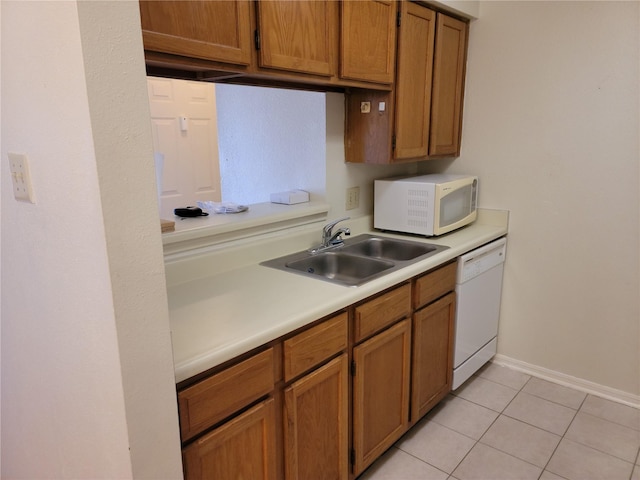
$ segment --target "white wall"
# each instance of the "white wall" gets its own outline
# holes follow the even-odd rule
[[[372,214],[373,179],[388,176],[414,173],[417,167],[415,162],[392,166],[345,164],[344,139],[345,94],[312,92],[280,89],[219,84],[215,86],[219,130],[220,164],[223,202],[254,203],[269,201],[269,193],[296,188],[309,190],[312,200],[325,201],[331,205],[330,217],[349,216],[353,218]],[[361,190],[360,208],[345,211],[346,189],[358,185]]]
[[[153,181],[153,162],[137,2],[2,2],[2,75],[1,228],[2,268],[1,277],[2,478],[177,478],[181,476],[179,442],[160,237]],[[8,150],[28,154],[37,202],[33,205],[13,200],[7,157]]]
[[[481,2],[480,19],[471,24],[462,154],[448,170],[480,175],[480,205],[485,207],[511,210],[508,254],[498,348],[501,355],[637,396],[640,392],[640,290],[639,85],[639,45],[640,2],[515,2]]]
[[[0,181],[0,273],[2,270],[1,248],[2,240],[2,182]],[[2,283],[0,279],[0,374],[2,370],[2,356],[1,345],[2,343],[1,338],[2,312],[1,305]],[[2,104],[2,53],[2,36],[0,33],[0,107]],[[2,148],[2,108],[0,108],[0,154],[5,151]],[[2,411],[2,383],[0,380],[0,412]],[[0,27],[2,24],[2,2],[0,2]],[[2,457],[0,453],[0,475],[2,471]],[[0,414],[0,432],[2,431],[2,415]],[[2,451],[2,437],[0,433],[0,452]],[[2,179],[2,173],[0,168],[0,180]]]
[[[295,189],[309,190],[312,200],[325,200],[325,102],[323,93],[270,88],[217,84],[216,94],[222,199],[226,202],[234,202],[243,204],[268,202],[272,193]]]

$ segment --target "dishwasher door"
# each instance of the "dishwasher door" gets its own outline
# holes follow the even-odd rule
[[[496,349],[502,287],[503,267],[506,251],[506,237],[495,241],[459,257],[458,265],[456,292],[457,296],[456,315],[456,334],[454,360],[454,372],[453,389],[457,388],[483,365],[495,355]]]

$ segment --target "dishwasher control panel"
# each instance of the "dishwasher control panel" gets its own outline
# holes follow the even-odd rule
[[[472,278],[504,262],[506,250],[506,237],[461,256],[458,263],[457,284],[463,283]]]

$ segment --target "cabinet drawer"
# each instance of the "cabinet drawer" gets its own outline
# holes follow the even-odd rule
[[[275,402],[272,398],[260,403],[210,432],[183,449],[184,480],[217,479],[236,479],[277,480],[276,467],[277,463]]]
[[[411,284],[406,284],[391,291],[381,295],[355,308],[354,331],[354,339],[357,342],[386,327],[410,314],[411,310]]]
[[[273,349],[271,348],[206,379],[178,393],[179,414],[182,440],[187,440],[273,390],[274,384],[274,358]]]
[[[457,263],[454,262],[447,265],[416,279],[414,293],[414,308],[418,309],[427,304],[442,296],[448,292],[455,290]]]
[[[284,342],[284,379],[288,381],[319,364],[347,347],[347,314],[343,313],[303,332],[289,339]]]

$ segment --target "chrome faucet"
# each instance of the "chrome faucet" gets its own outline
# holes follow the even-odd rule
[[[351,217],[344,217],[329,223],[324,226],[322,232],[322,243],[317,247],[310,250],[311,253],[317,253],[321,251],[339,246],[344,243],[341,235],[349,236],[351,232],[349,228],[341,228],[334,232],[333,231],[334,226],[340,222],[348,219]]]

